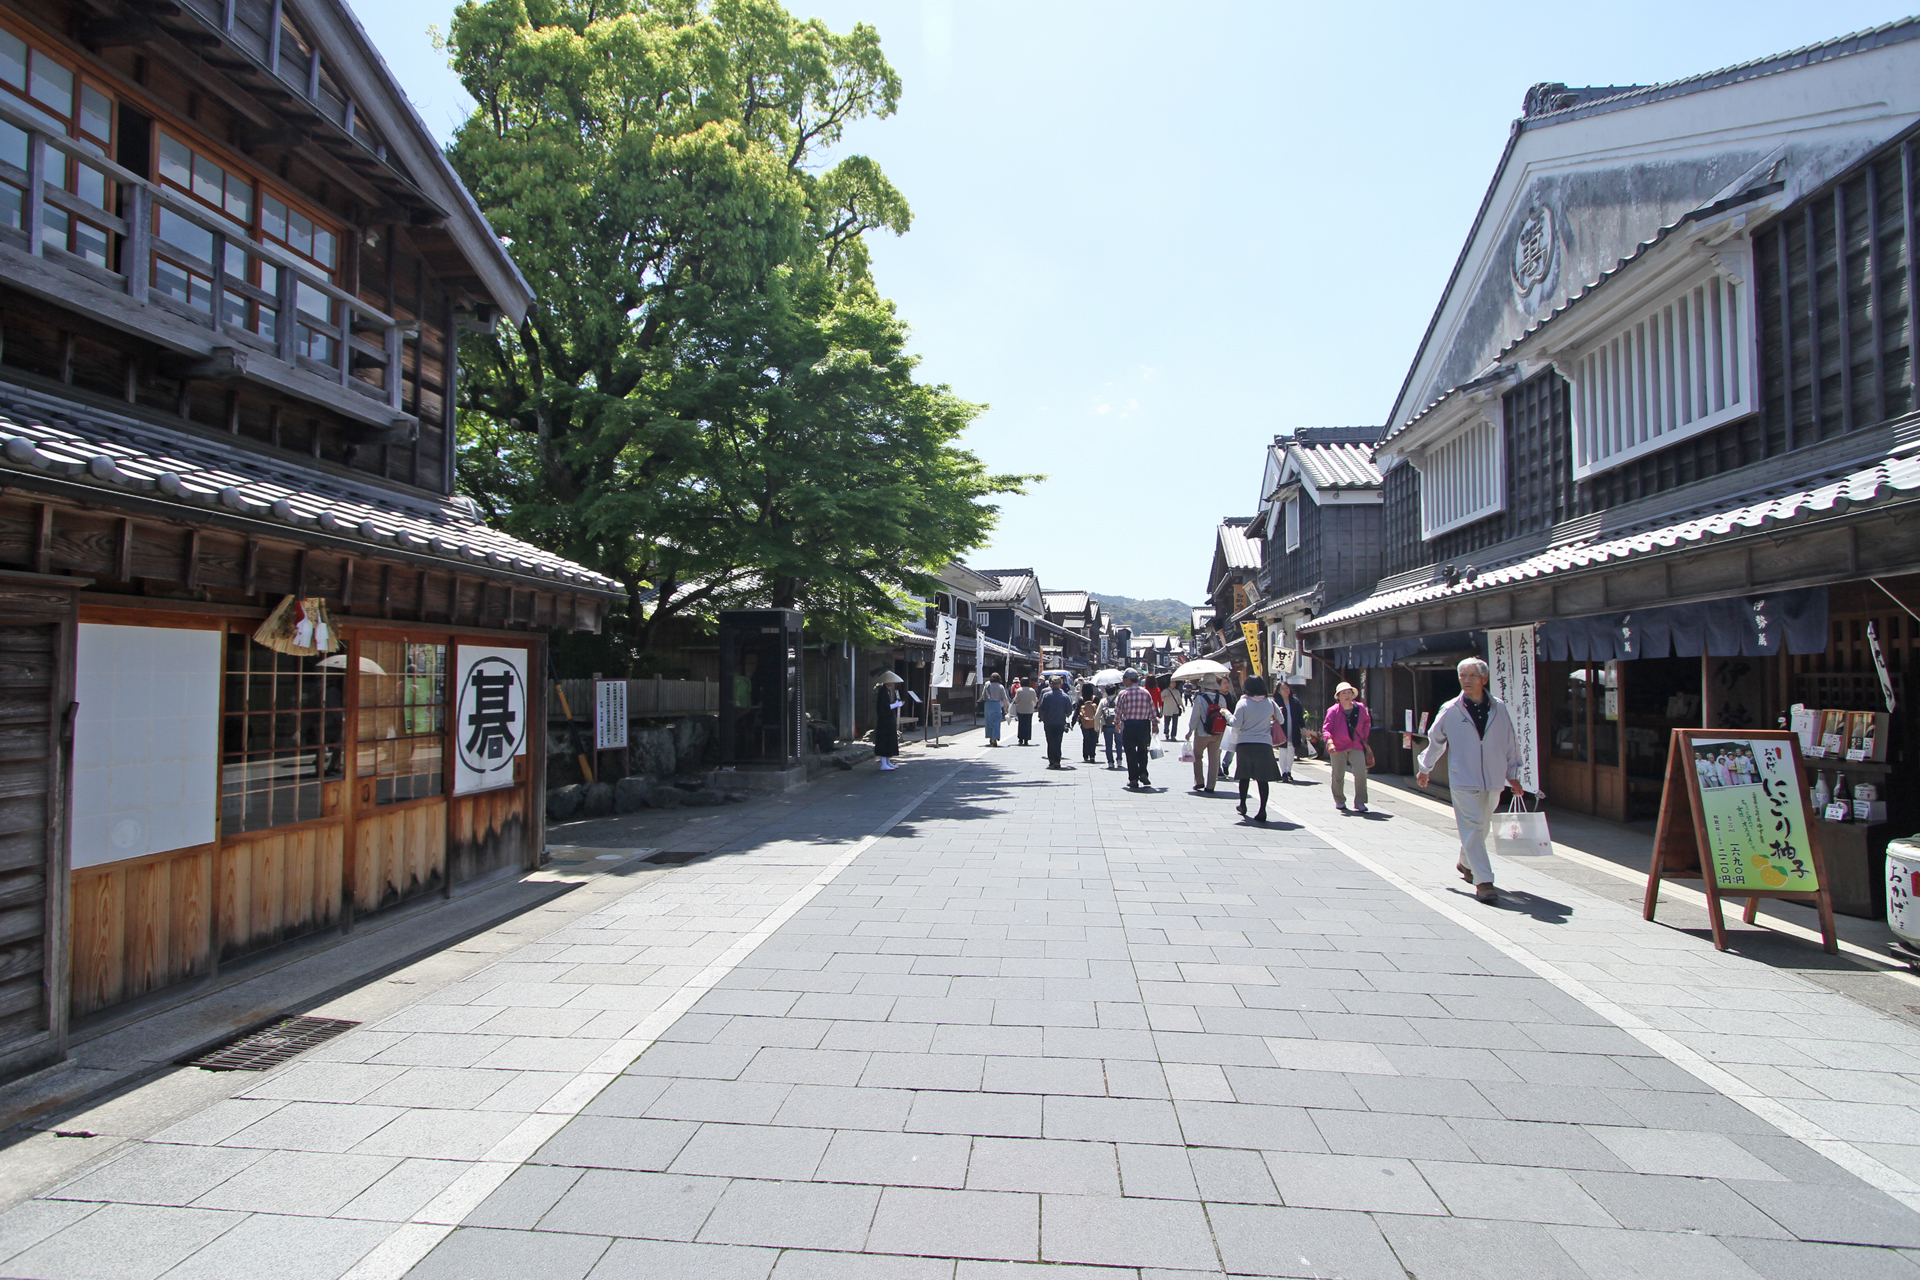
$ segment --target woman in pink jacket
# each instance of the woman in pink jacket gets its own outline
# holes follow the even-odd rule
[[[1332,778],[1331,783],[1337,809],[1346,813],[1345,776],[1350,769],[1354,774],[1355,812],[1367,813],[1367,770],[1374,762],[1368,744],[1372,728],[1370,714],[1365,704],[1358,699],[1358,689],[1344,682],[1336,687],[1336,703],[1328,709],[1323,727],[1330,754]]]

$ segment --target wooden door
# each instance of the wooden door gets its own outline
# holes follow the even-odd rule
[[[87,582],[0,571],[0,1073],[11,1074],[59,1057],[64,1051],[67,1021],[66,892],[69,757],[73,714],[74,592]]]

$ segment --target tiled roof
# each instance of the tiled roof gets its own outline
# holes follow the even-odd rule
[[[1377,487],[1382,484],[1382,476],[1373,460],[1372,444],[1350,443],[1302,444],[1290,442],[1286,447],[1302,471],[1317,489],[1351,489]]]
[[[40,408],[9,387],[0,401],[0,471],[35,472],[190,508],[220,509],[242,516],[433,557],[461,565],[549,580],[557,585],[597,594],[625,595],[619,582],[486,526],[469,499],[397,492],[299,467],[295,464],[133,420],[88,410],[85,418],[70,416],[73,406]]]
[[[1258,570],[1262,562],[1260,541],[1247,537],[1246,530],[1255,517],[1229,517],[1218,526],[1217,543],[1228,570]]]
[[[1196,634],[1211,623],[1215,612],[1210,608],[1195,607],[1191,611],[1190,628]]]
[[[978,600],[981,605],[1018,603],[1024,600],[1037,579],[1035,571],[1030,568],[1009,569],[983,569],[975,571],[999,582],[999,589],[979,593]]]
[[[1560,545],[1509,564],[1479,571],[1474,581],[1460,580],[1450,587],[1443,582],[1427,581],[1380,591],[1316,618],[1301,629],[1315,631],[1369,617],[1561,574],[1608,570],[1633,557],[1656,554],[1689,545],[1704,545],[1721,536],[1751,534],[1759,530],[1832,515],[1851,506],[1883,505],[1920,490],[1920,456],[1894,455],[1831,483],[1656,527]]]
[[[1700,91],[1822,62],[1920,36],[1920,18],[1907,17],[1878,26],[1732,66],[1650,86],[1626,86],[1615,95],[1583,99],[1559,111],[1542,112],[1525,118],[1525,124],[1553,123],[1591,113]]]
[[[1047,611],[1066,615],[1086,613],[1090,593],[1085,591],[1049,591],[1042,594]]]

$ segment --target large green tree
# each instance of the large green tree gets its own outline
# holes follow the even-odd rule
[[[979,408],[915,378],[904,324],[872,284],[865,236],[908,229],[908,204],[868,157],[825,158],[853,120],[892,113],[901,87],[870,26],[838,34],[766,0],[470,0],[457,10],[447,38],[455,68],[478,105],[449,148],[452,160],[539,295],[524,322],[465,340],[460,482],[501,525],[620,579],[630,600],[616,623],[617,657],[641,653],[661,622],[748,600],[803,608],[831,634],[871,635],[897,614],[900,594],[930,590],[929,573],[983,540],[996,513],[988,498],[1018,489],[1024,477],[992,475],[956,442]]]

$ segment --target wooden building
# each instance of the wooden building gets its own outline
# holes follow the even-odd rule
[[[165,5],[92,0],[0,0],[0,1073],[58,1058],[73,1020],[208,974],[240,956],[426,895],[452,893],[534,864],[542,846],[544,636],[550,628],[597,628],[616,584],[488,528],[452,485],[457,332],[522,316],[530,290],[341,0],[179,0]],[[334,642],[297,657],[252,638],[272,610],[288,600],[324,601]]]
[[[1920,372],[1913,348],[1916,204],[1920,197],[1920,20],[1907,20],[1823,46],[1662,86],[1585,90],[1545,84],[1532,91],[1377,451],[1383,477],[1383,578],[1302,627],[1310,646],[1339,668],[1372,677],[1377,726],[1398,730],[1404,710],[1429,711],[1454,691],[1451,658],[1483,650],[1486,630],[1534,624],[1541,780],[1551,803],[1621,819],[1657,810],[1672,727],[1773,728],[1794,702],[1827,709],[1885,710],[1875,648],[1896,697],[1890,762],[1859,770],[1870,781],[1909,765],[1920,742],[1905,686],[1920,621]],[[1896,789],[1890,831],[1911,830],[1920,818],[1914,795]],[[1831,852],[1858,835],[1832,832]]]
[[[1263,543],[1257,597],[1232,621],[1255,620],[1263,627],[1269,651],[1264,663],[1286,678],[1299,677],[1307,682],[1299,690],[1306,707],[1319,712],[1332,702],[1334,681],[1301,652],[1299,627],[1336,602],[1370,589],[1380,574],[1381,522],[1381,477],[1372,456],[1381,432],[1379,427],[1298,428],[1292,435],[1277,436],[1268,450],[1257,514],[1246,535]]]

